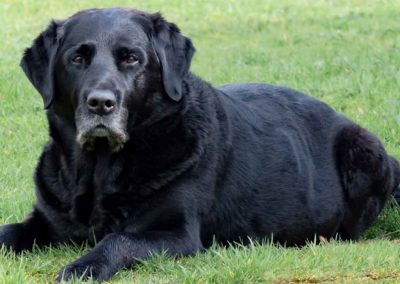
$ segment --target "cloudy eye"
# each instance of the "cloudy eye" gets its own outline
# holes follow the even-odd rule
[[[128,53],[124,59],[124,63],[129,64],[136,64],[134,63],[138,62],[139,59],[138,58],[135,54],[130,53],[129,55]]]
[[[116,64],[123,68],[127,69],[131,69],[131,67],[137,66],[139,63],[143,65],[143,57],[141,51],[137,48],[121,47],[116,50],[114,54],[115,58]]]
[[[75,64],[82,64],[83,62],[83,57],[81,55],[77,55],[72,58],[72,62]]]

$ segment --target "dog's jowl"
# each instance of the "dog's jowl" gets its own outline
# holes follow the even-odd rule
[[[373,135],[321,102],[291,89],[263,84],[236,84],[215,88],[189,72],[190,63],[195,50],[190,39],[182,35],[177,26],[163,19],[160,15],[125,9],[94,9],[82,11],[63,21],[53,21],[24,53],[21,65],[27,77],[42,97],[48,118],[50,138],[39,159],[35,174],[36,200],[33,210],[22,223],[5,225],[0,228],[0,243],[17,252],[31,249],[34,243],[40,246],[70,242],[98,241],[88,253],[60,270],[56,280],[69,280],[78,277],[108,280],[119,268],[128,267],[164,250],[172,256],[189,255],[209,247],[214,240],[221,244],[269,239],[288,245],[301,245],[317,236],[356,239],[374,220],[390,196],[400,184],[400,167],[398,162],[386,153],[380,141]]]

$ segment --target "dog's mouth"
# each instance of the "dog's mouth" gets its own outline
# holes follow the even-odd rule
[[[89,151],[93,151],[101,147],[101,148],[108,147],[111,151],[116,152],[121,150],[128,139],[127,134],[121,131],[112,130],[107,127],[103,125],[99,125],[89,130],[78,133],[77,140],[81,147]]]

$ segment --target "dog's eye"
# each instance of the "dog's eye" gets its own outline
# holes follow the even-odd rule
[[[81,55],[77,55],[73,57],[72,62],[75,64],[82,64],[83,62],[83,57]]]
[[[136,64],[134,63],[138,62],[139,59],[138,58],[135,54],[128,54],[124,59],[124,63],[127,64]]]

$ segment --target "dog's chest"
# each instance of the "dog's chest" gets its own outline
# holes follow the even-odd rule
[[[113,162],[107,157],[103,159],[98,159],[89,166],[86,172],[79,178],[77,186],[78,190],[71,200],[71,217],[73,223],[78,223],[82,226],[94,231],[99,236],[103,235],[112,231],[118,231],[121,225],[129,215],[130,207],[126,199],[123,198],[124,193],[123,182],[120,178],[123,168],[121,164]]]
[[[75,239],[87,239],[94,235],[98,241],[105,235],[112,232],[135,231],[143,227],[143,214],[154,209],[153,204],[155,199],[163,194],[163,187],[176,173],[168,171],[165,175],[164,167],[154,162],[145,155],[133,150],[128,153],[121,152],[116,155],[96,155],[92,153],[79,153],[73,165],[63,167],[68,172],[70,183],[66,183],[64,192],[69,194],[63,195],[63,202],[69,204],[65,222],[73,230],[68,230],[68,235]]]

